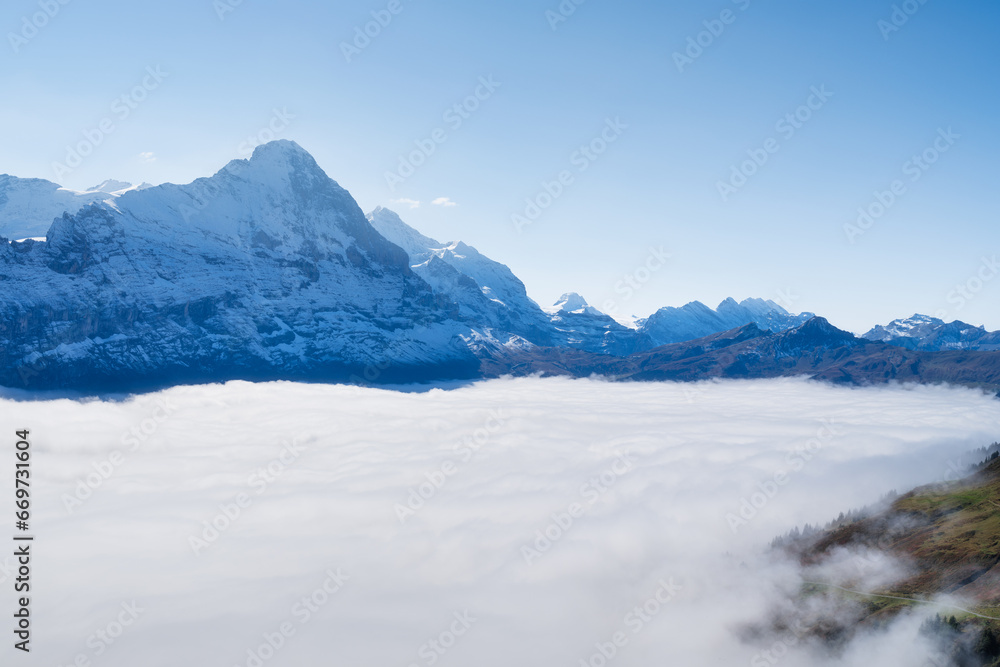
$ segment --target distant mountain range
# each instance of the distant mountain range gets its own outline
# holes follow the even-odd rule
[[[651,380],[694,381],[708,379],[751,379],[804,376],[839,384],[866,385],[890,382],[947,383],[979,387],[991,391],[1000,390],[1000,353],[983,351],[955,351],[939,352],[915,351],[857,337],[834,327],[825,318],[815,317],[798,327],[777,333],[763,330],[753,323],[740,328],[690,341],[672,344],[622,357],[615,357],[561,349],[539,349],[512,351],[483,363],[486,376],[543,374],[581,376],[596,374],[623,380]]]
[[[993,351],[1000,350],[1000,332],[988,332],[982,327],[977,327],[958,321],[947,323],[940,319],[917,314],[910,318],[896,320],[885,326],[877,326],[863,335],[866,339],[875,340],[910,349],[935,351],[946,350],[970,350]]]
[[[277,141],[257,148],[250,160],[234,160],[213,176],[186,185],[138,186],[110,180],[85,192],[73,192],[46,181],[0,176],[0,237],[0,314],[0,385],[33,389],[134,390],[188,382],[285,379],[382,383],[547,372],[639,379],[692,379],[802,374],[842,382],[882,382],[893,379],[997,386],[997,335],[962,324],[917,317],[873,329],[862,340],[809,313],[791,314],[773,301],[726,299],[714,310],[700,303],[661,310],[629,327],[591,306],[579,294],[567,293],[552,307],[540,308],[509,268],[461,242],[441,243],[406,225],[395,213],[382,207],[365,216],[349,193],[324,173],[309,154],[293,142]]]

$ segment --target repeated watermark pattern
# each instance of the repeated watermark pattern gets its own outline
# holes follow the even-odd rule
[[[270,660],[294,638],[299,629],[315,618],[317,614],[331,602],[351,578],[341,567],[326,569],[324,581],[308,594],[303,596],[293,604],[286,619],[282,621],[272,630],[262,634],[260,642],[247,648],[245,652],[246,658],[242,665],[246,667],[261,667]]]
[[[569,162],[572,169],[561,170],[552,181],[542,180],[540,192],[525,200],[525,206],[522,212],[511,214],[511,221],[517,233],[521,234],[524,228],[536,222],[545,210],[549,209],[576,181],[577,176],[585,172],[606,153],[611,145],[617,142],[628,128],[627,124],[623,123],[620,118],[607,119],[601,132],[587,143],[581,145],[571,154]]]
[[[775,471],[771,478],[757,484],[757,490],[748,497],[741,498],[738,508],[726,514],[725,519],[729,527],[734,534],[754,520],[759,514],[791,481],[795,474],[802,471],[834,438],[844,434],[839,429],[834,419],[830,418],[822,420],[815,437],[787,453],[785,460],[786,467]]]
[[[893,4],[891,13],[887,19],[881,19],[877,22],[877,26],[882,36],[884,41],[888,41],[893,34],[901,30],[909,21],[913,16],[917,14],[920,10],[930,0],[905,0],[901,4]]]
[[[856,244],[858,239],[872,229],[878,221],[886,215],[909,191],[909,184],[916,184],[954,145],[962,137],[949,127],[937,129],[937,136],[932,144],[903,163],[901,170],[903,177],[892,181],[886,190],[874,190],[872,202],[857,209],[857,217],[854,222],[844,224],[843,228],[847,240],[852,244]]]
[[[251,155],[256,147],[273,141],[282,135],[290,126],[296,116],[290,113],[287,108],[279,109],[275,108],[272,112],[272,116],[268,123],[255,133],[247,137],[238,147],[238,153],[245,157]]]
[[[652,280],[653,276],[666,267],[672,255],[665,250],[663,245],[657,247],[651,246],[648,250],[648,255],[636,268],[622,276],[621,280],[617,281],[614,286],[614,293],[620,296],[603,301],[602,308],[604,312],[614,317],[619,314],[621,307],[628,302]]]
[[[8,40],[14,53],[18,54],[32,40],[40,34],[62,10],[68,4],[73,0],[38,0],[39,11],[22,17],[20,29],[16,32],[8,32]]]
[[[306,450],[302,442],[307,439],[303,436],[296,436],[293,440],[284,442],[280,454],[266,464],[249,473],[246,483],[247,491],[242,491],[234,495],[231,500],[218,504],[218,512],[209,519],[201,521],[202,527],[199,533],[188,536],[188,543],[195,555],[199,556],[233,527],[254,503],[256,498],[265,493],[302,455]]]
[[[635,464],[631,459],[629,453],[621,454],[607,470],[583,483],[579,489],[579,500],[572,502],[562,510],[551,514],[549,523],[543,528],[536,530],[533,541],[521,547],[520,552],[526,563],[532,565],[548,552],[572,530],[586,513],[617,484],[621,477],[633,470]]]
[[[451,132],[455,132],[480,109],[483,103],[491,98],[502,85],[492,75],[479,77],[477,86],[472,93],[448,108],[441,116],[446,127],[437,127],[423,138],[414,140],[414,149],[398,156],[398,163],[395,171],[386,171],[384,177],[389,190],[394,193],[399,186],[403,184],[436,153],[439,147],[448,141]]]
[[[703,30],[687,38],[685,46],[682,50],[673,52],[672,59],[679,73],[684,73],[686,69],[695,63],[711,47],[721,38],[728,28],[736,22],[739,14],[728,8],[723,10],[715,17],[702,21]],[[746,11],[751,5],[753,0],[731,0],[740,12]]]
[[[493,436],[501,430],[510,417],[501,408],[491,410],[485,422],[470,435],[454,445],[453,450],[456,458],[446,460],[433,470],[424,473],[422,482],[409,488],[407,497],[404,502],[394,504],[393,509],[400,524],[404,524],[426,506],[445,486],[451,478],[459,473],[463,466],[469,463],[475,455],[489,443]]]
[[[85,159],[91,155],[114,133],[120,128],[120,124],[126,121],[142,103],[146,101],[151,93],[159,88],[170,75],[159,65],[147,67],[144,75],[140,82],[127,92],[114,99],[110,106],[110,114],[102,119],[94,126],[82,131],[83,139],[72,145],[67,146],[64,161],[52,163],[52,168],[56,179],[60,180],[82,165]]]
[[[778,136],[769,137],[760,146],[746,150],[747,159],[731,166],[728,179],[717,181],[716,188],[723,202],[727,201],[748,183],[750,179],[758,173],[782,147],[782,141],[789,141],[814,117],[815,113],[822,109],[834,95],[823,85],[811,87],[810,94],[804,103],[778,120],[774,125],[774,129]]]

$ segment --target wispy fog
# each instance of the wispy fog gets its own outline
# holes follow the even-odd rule
[[[8,442],[0,459],[0,504],[11,518],[0,539],[13,532],[13,432],[32,428],[35,506],[34,649],[17,664],[146,667],[192,665],[389,667],[433,664],[484,667],[708,665],[920,665],[927,650],[917,638],[918,617],[904,619],[885,634],[862,636],[838,656],[821,657],[804,637],[748,635],[745,627],[764,622],[776,610],[795,615],[785,600],[798,589],[801,573],[791,564],[767,561],[766,544],[798,524],[827,522],[841,512],[877,501],[887,491],[949,478],[960,454],[998,439],[1000,402],[973,391],[930,387],[849,389],[796,380],[678,384],[611,384],[597,381],[521,379],[486,382],[455,390],[418,393],[281,383],[180,388],[122,403],[0,401],[0,422]],[[0,631],[11,643],[11,559],[0,558],[4,610]],[[865,579],[876,584],[904,566],[873,557]],[[829,575],[849,567],[850,553],[831,565]]]

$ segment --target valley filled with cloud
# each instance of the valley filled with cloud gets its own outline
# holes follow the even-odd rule
[[[672,383],[610,383],[598,380],[520,378],[399,391],[343,386],[272,383],[179,387],[122,401],[19,400],[15,391],[0,400],[4,432],[33,425],[35,649],[20,662],[32,665],[307,665],[637,666],[654,664],[817,665],[925,664],[928,649],[916,631],[931,605],[832,652],[808,637],[747,631],[774,615],[811,613],[788,604],[807,575],[836,577],[855,555],[807,574],[767,549],[771,539],[805,523],[820,524],[896,490],[959,477],[966,452],[995,441],[1000,402],[975,390],[932,386],[844,388],[798,379]],[[871,582],[889,581],[907,566],[869,555]],[[14,558],[0,556],[0,579],[16,577]],[[6,498],[14,486],[6,476],[0,486]]]

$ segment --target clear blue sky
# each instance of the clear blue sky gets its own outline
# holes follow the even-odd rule
[[[40,0],[54,14],[36,34],[23,23],[41,10],[39,0],[9,0],[2,9],[0,172],[46,178],[80,190],[110,177],[131,181],[186,182],[215,172],[272,122],[275,108],[293,115],[277,136],[301,143],[366,209],[388,205],[426,234],[444,241],[461,239],[513,268],[539,303],[551,303],[564,291],[579,291],[597,307],[613,299],[619,314],[647,315],[659,306],[791,293],[791,309],[816,311],[843,328],[858,330],[918,311],[1000,329],[1000,276],[981,264],[1000,252],[998,167],[1000,88],[1000,5],[987,1],[910,0],[908,20],[892,32],[893,0],[844,0],[832,3],[751,0],[665,3],[587,0],[553,30],[550,11],[558,12],[559,0],[510,0],[499,4],[420,0],[337,2],[245,0],[220,16],[223,0],[176,0],[168,4],[107,0]],[[393,193],[384,175],[438,127],[447,139]],[[565,169],[574,180],[534,222],[517,232],[511,218]],[[851,244],[844,228],[898,179],[906,190]],[[53,166],[107,118],[113,128],[73,172],[57,174]],[[341,46],[390,4],[399,11],[349,63]],[[629,299],[615,285],[647,262],[651,245],[672,255]],[[725,202],[717,187],[754,150],[769,157]],[[482,76],[500,84],[460,125],[446,111],[475,92]],[[949,128],[959,135],[927,170],[905,164]],[[573,152],[600,136],[608,118],[628,125],[594,161]],[[680,72],[674,56],[708,27],[722,34],[702,34],[703,52]],[[798,128],[777,124],[825,86],[831,98],[812,97],[811,117]],[[142,102],[115,102],[145,80]],[[168,74],[160,83],[145,73],[150,66]],[[443,197],[457,205],[432,204]]]

